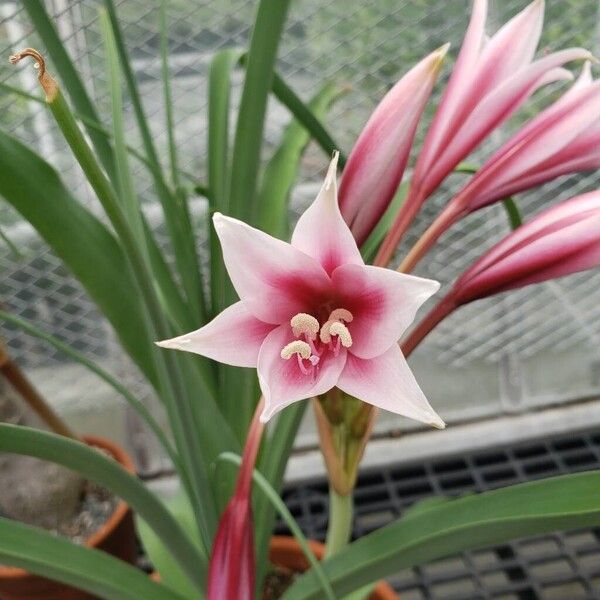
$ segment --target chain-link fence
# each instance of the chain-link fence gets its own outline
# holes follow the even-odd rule
[[[470,305],[449,318],[415,355],[415,368],[435,407],[449,420],[580,398],[600,391],[600,273],[585,273]],[[341,147],[348,151],[375,105],[389,87],[422,56],[449,40],[456,53],[467,23],[470,0],[394,0],[297,0],[293,5],[279,55],[279,70],[304,99],[309,97],[328,79],[347,89],[326,120]],[[31,319],[89,355],[100,359],[132,385],[141,385],[133,368],[125,362],[110,330],[78,284],[26,223],[0,202],[0,227],[15,247],[0,242],[1,301],[11,312]],[[168,7],[171,69],[177,136],[183,168],[202,182],[206,171],[206,79],[210,56],[221,47],[246,45],[256,3],[249,0],[171,0]],[[118,10],[145,105],[161,155],[167,157],[160,77],[157,3],[149,0],[119,1]],[[108,106],[104,58],[98,23],[99,0],[47,0],[59,32],[105,116]],[[42,105],[4,91],[0,97],[0,124],[39,150],[60,172],[81,200],[93,206],[92,196]],[[420,273],[448,284],[490,245],[509,230],[502,208],[492,207],[473,215],[447,233],[420,269]],[[547,0],[546,23],[539,53],[580,44],[600,54],[600,3],[596,0]],[[78,401],[98,392],[97,386],[75,376],[64,358],[47,347],[9,328],[3,331],[18,360],[41,373],[52,373],[41,382],[50,395],[68,389]],[[8,54],[22,46],[40,46],[20,2],[0,1],[0,80],[37,94],[35,74],[28,66],[17,68],[8,66]],[[599,187],[600,173],[590,173],[563,179],[518,197],[519,204],[526,216],[567,197]],[[473,162],[480,162],[525,119],[557,96],[562,86],[544,87],[514,119],[475,153]],[[316,146],[311,146],[305,157],[293,205],[297,209],[309,200],[320,180],[327,160]],[[466,177],[454,174],[428,204],[405,244],[411,244]],[[267,118],[265,156],[277,142],[290,115],[272,99]],[[150,219],[160,235],[161,216],[144,169],[139,165],[135,183]],[[525,0],[492,0],[489,23],[491,31],[524,6]],[[204,202],[198,197],[191,202],[197,227],[205,223]],[[427,123],[436,104],[430,101],[423,123]],[[134,145],[137,134],[132,125],[130,138]],[[478,405],[471,403],[476,388]],[[239,93],[241,72],[234,95]],[[424,134],[421,126],[416,144]],[[39,198],[40,211],[46,199]],[[448,76],[448,64],[441,79]]]

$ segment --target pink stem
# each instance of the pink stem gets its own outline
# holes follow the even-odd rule
[[[427,252],[431,249],[443,233],[459,219],[462,213],[456,198],[455,200],[449,203],[446,208],[442,211],[412,248],[399,266],[398,271],[405,273],[410,273]]]
[[[261,396],[254,413],[249,429],[243,454],[239,478],[236,487],[236,493],[242,496],[248,495],[252,481],[252,475],[261,441],[264,428],[264,424],[259,419],[264,407],[264,397]]]

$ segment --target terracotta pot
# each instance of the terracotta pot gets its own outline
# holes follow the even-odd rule
[[[272,536],[270,544],[269,557],[272,563],[278,566],[284,567],[296,572],[304,572],[309,568],[309,564],[301,548],[293,537],[283,536]],[[378,583],[367,600],[400,600],[396,592],[384,581]],[[325,549],[324,545],[315,541],[309,541],[311,548],[319,560],[323,557]]]
[[[96,597],[82,591],[36,575],[31,574],[22,569],[0,566],[0,600],[95,600]],[[107,522],[86,541],[86,546],[105,551],[131,564],[135,561],[136,553],[134,524],[132,513],[125,502],[119,501],[115,510]],[[83,440],[89,445],[100,448],[109,454],[131,473],[135,473],[135,467],[130,457],[122,448],[103,438],[92,436],[83,436]]]

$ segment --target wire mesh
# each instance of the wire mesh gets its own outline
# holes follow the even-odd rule
[[[493,547],[466,552],[394,574],[389,580],[403,600],[572,600],[597,600],[600,596],[600,527],[525,538]],[[454,497],[563,474],[600,468],[600,432],[593,430],[547,439],[533,439],[510,448],[501,446],[431,461],[388,465],[384,468],[365,472],[359,478],[354,497],[356,515],[353,530],[353,539],[359,538],[395,520],[415,502],[434,496]],[[328,518],[328,483],[323,480],[290,487],[284,492],[283,498],[306,535],[313,539],[324,540]],[[289,534],[284,524],[279,522],[275,533]]]
[[[555,283],[540,285],[466,307],[447,320],[414,357],[417,364],[424,356],[442,369],[452,369],[452,385],[430,400],[451,420],[455,401],[469,390],[465,369],[491,369],[490,381],[514,378],[518,406],[538,404],[551,394],[554,401],[568,399],[600,390],[600,332],[599,273],[584,273]],[[304,99],[310,97],[324,81],[332,79],[348,89],[326,118],[341,147],[348,150],[383,93],[421,56],[449,40],[456,51],[467,23],[470,1],[400,0],[348,1],[299,0],[293,4],[279,54],[279,69]],[[4,305],[14,313],[29,318],[91,356],[109,363],[125,380],[141,386],[138,374],[123,358],[114,337],[81,288],[27,224],[5,204],[0,204],[0,228],[19,247],[19,257],[5,245],[0,245],[0,294]],[[183,168],[200,181],[205,180],[207,68],[211,55],[220,48],[247,44],[256,3],[246,0],[197,1],[171,0],[168,4],[170,57],[177,139]],[[129,0],[116,3],[160,156],[167,159],[165,125],[160,79],[158,19],[157,3],[146,0]],[[101,2],[93,0],[47,0],[59,33],[105,117],[108,113],[106,78],[98,18]],[[4,91],[0,97],[0,124],[33,146],[57,168],[76,195],[99,213],[98,206],[42,106]],[[483,251],[509,230],[502,209],[494,206],[472,216],[446,234],[418,271],[447,285]],[[548,0],[540,53],[578,44],[599,51],[600,9],[597,0]],[[0,1],[0,80],[37,94],[35,76],[28,64],[19,69],[7,65],[8,54],[21,46],[40,46],[21,2]],[[526,216],[572,195],[598,187],[599,173],[588,173],[554,182],[518,198]],[[64,359],[48,348],[7,327],[3,332],[19,361],[32,367],[59,365]],[[555,98],[561,86],[548,86],[473,156],[472,161],[480,162],[526,118]],[[321,176],[327,160],[316,146],[311,144],[302,164],[301,182],[292,202],[295,210],[306,204]],[[428,203],[401,251],[414,241],[464,179],[455,174]],[[136,187],[161,243],[167,245],[147,172],[136,163]],[[289,117],[283,107],[271,99],[266,124],[265,157],[276,144]],[[523,0],[491,1],[490,32],[525,5]],[[482,401],[495,412],[507,409],[502,389],[490,383],[489,390],[481,390]],[[204,203],[196,197],[192,204],[194,221],[199,231],[205,224]],[[435,389],[436,372],[430,369],[424,387]],[[134,146],[139,140],[131,117],[128,138]],[[233,105],[238,101],[242,73],[235,81]],[[423,122],[427,124],[436,102],[428,106]],[[417,147],[423,136],[423,125],[417,134]],[[520,371],[516,380],[507,365]],[[576,363],[574,372],[564,369]]]

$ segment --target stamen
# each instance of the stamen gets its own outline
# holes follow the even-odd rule
[[[347,327],[342,323],[338,321],[332,324],[329,328],[329,335],[337,335],[343,346],[347,348],[352,345],[352,338],[350,333]]]
[[[330,315],[328,321],[336,321],[353,322],[353,316],[351,312],[343,308],[338,308],[333,310]]]
[[[299,340],[295,340],[286,345],[281,351],[280,355],[282,359],[289,360],[296,353],[300,358],[305,359],[309,359],[311,355],[311,350],[309,344],[303,341]]]
[[[316,339],[319,328],[319,323],[316,318],[309,314],[305,313],[298,313],[292,318],[290,322],[293,332],[296,337],[300,337],[300,335],[305,334],[308,339],[312,340]]]
[[[331,343],[331,338],[330,329],[333,324],[338,321],[329,320],[322,325],[320,332],[320,340],[325,344]]]

